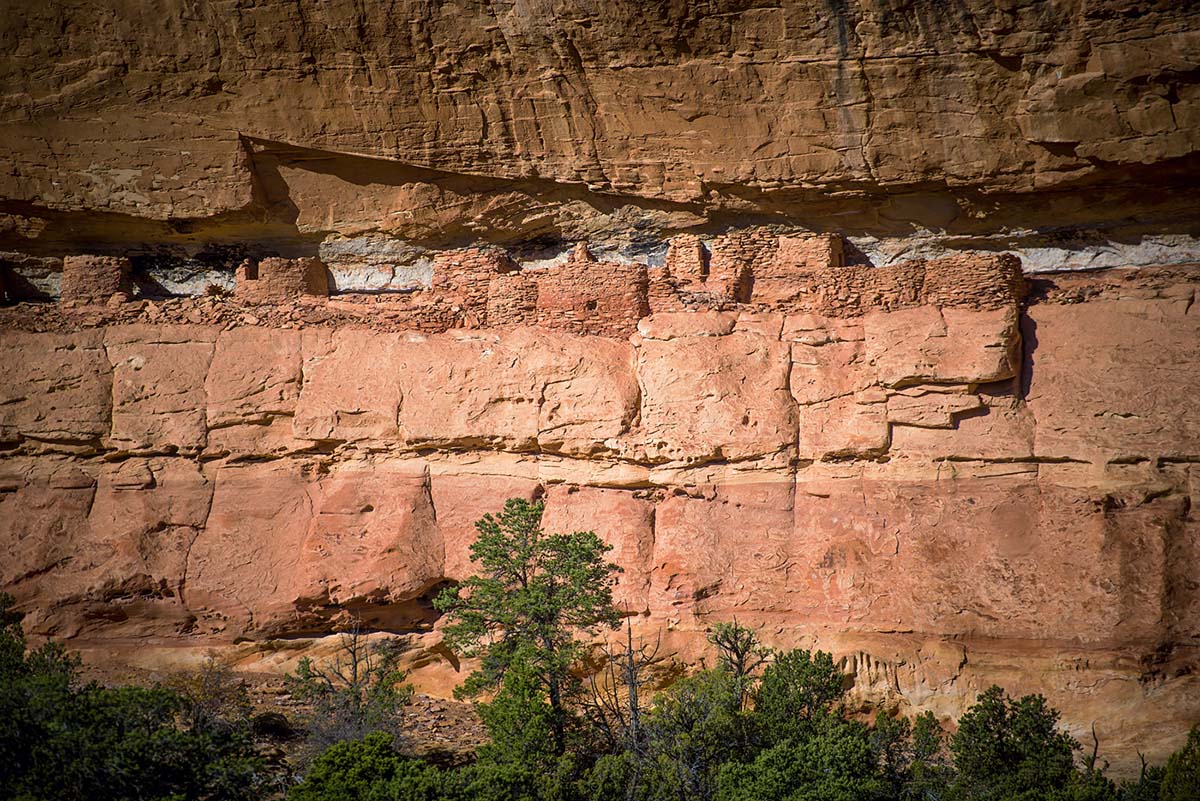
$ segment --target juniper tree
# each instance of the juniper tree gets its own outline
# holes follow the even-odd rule
[[[772,650],[761,643],[756,631],[735,621],[717,623],[708,633],[708,642],[718,649],[718,664],[730,673],[738,688],[739,705],[744,708],[750,694],[753,677],[760,667],[768,663],[772,656]]]

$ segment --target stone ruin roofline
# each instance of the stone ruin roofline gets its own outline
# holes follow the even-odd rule
[[[397,297],[388,307],[420,331],[435,332],[456,328],[539,326],[584,335],[626,337],[635,331],[639,320],[653,313],[740,310],[814,314],[838,318],[926,305],[991,310],[1019,303],[1026,291],[1019,258],[1009,254],[965,254],[884,266],[846,265],[843,238],[832,234],[778,234],[762,227],[718,236],[709,248],[698,235],[684,234],[671,238],[663,266],[597,261],[584,242],[577,242],[563,264],[537,270],[523,269],[504,249],[487,245],[436,253],[431,287]],[[236,269],[235,298],[245,304],[289,304],[304,298],[330,295],[326,267],[316,258],[273,258],[244,262]],[[68,256],[63,265],[62,302],[70,305],[122,304],[132,295],[129,259],[109,256]]]

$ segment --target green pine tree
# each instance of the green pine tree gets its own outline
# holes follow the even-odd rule
[[[578,683],[569,669],[580,653],[579,633],[594,633],[602,626],[616,628],[621,614],[613,604],[612,591],[619,568],[604,559],[609,547],[593,531],[550,535],[540,528],[544,503],[509,498],[499,516],[487,515],[476,524],[479,534],[470,552],[479,572],[457,586],[446,589],[434,600],[435,607],[447,613],[450,623],[443,629],[447,643],[460,654],[482,657],[482,666],[465,682],[460,694],[473,695],[499,687],[517,660],[544,691],[550,711],[550,723],[555,754],[565,753],[570,701],[578,691]]]

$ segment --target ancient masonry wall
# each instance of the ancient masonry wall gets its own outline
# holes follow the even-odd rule
[[[1024,283],[1019,260],[1009,255],[964,255],[878,267],[845,264],[842,238],[835,235],[778,234],[762,227],[718,236],[709,249],[697,235],[680,235],[671,240],[663,267],[597,260],[581,241],[563,263],[546,269],[523,269],[505,250],[493,247],[450,250],[436,255],[431,288],[388,298],[385,312],[392,323],[431,333],[456,328],[538,326],[577,334],[624,338],[636,330],[640,319],[660,312],[756,310],[819,314],[828,317],[852,317],[874,310],[888,311],[925,305],[987,309],[1000,308],[1024,296]],[[280,305],[328,297],[330,290],[326,267],[316,258],[266,258],[257,263],[246,261],[236,269],[235,299],[250,305]],[[63,302],[78,305],[122,303],[131,293],[129,260],[119,257],[73,256],[63,260]]]
[[[260,260],[257,265],[249,261],[241,263],[235,274],[235,295],[246,303],[285,303],[294,301],[304,296],[329,296],[329,287],[326,268],[318,259],[309,257],[294,259],[271,257]]]
[[[72,304],[103,304],[115,300],[127,299],[132,290],[130,262],[127,258],[104,256],[78,255],[64,257],[61,290],[61,302]]]
[[[639,320],[649,314],[647,268],[640,264],[599,263],[593,258],[584,245],[576,248],[566,263],[559,268],[548,270],[538,279],[537,322],[541,325],[578,334],[623,337],[635,330]]]
[[[497,252],[461,251],[433,289],[396,300],[309,297],[274,306],[218,296],[79,307],[25,304],[0,311],[0,571],[0,585],[18,599],[31,635],[61,638],[99,662],[158,666],[181,652],[221,648],[247,666],[280,667],[277,637],[294,643],[297,658],[353,611],[382,629],[418,632],[414,682],[447,693],[460,676],[425,613],[429,588],[468,576],[475,521],[511,497],[545,497],[550,531],[598,530],[624,569],[619,590],[642,637],[664,636],[664,651],[694,663],[711,623],[734,618],[765,631],[774,646],[832,650],[854,676],[854,690],[911,712],[959,713],[983,686],[1012,681],[1014,659],[1029,666],[1020,691],[1046,694],[1076,733],[1119,709],[1121,726],[1101,732],[1111,751],[1168,753],[1200,715],[1200,520],[1200,423],[1188,406],[1200,391],[1195,363],[1200,275],[1195,270],[1043,279],[1034,303],[1013,303],[1023,288],[1016,260],[1001,256],[868,268],[824,263],[809,251],[786,269],[761,257],[753,290],[776,280],[777,300],[738,303],[709,286],[713,258],[687,241],[655,271],[597,262],[581,247],[566,264],[546,270],[518,270]],[[731,303],[729,311],[650,315],[626,338],[608,338],[661,298],[684,309]],[[487,324],[493,329],[414,336],[412,329]],[[546,328],[599,329],[607,336],[575,336]],[[304,273],[294,264],[250,280]]]

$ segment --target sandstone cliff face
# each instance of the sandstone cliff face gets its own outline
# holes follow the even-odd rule
[[[194,272],[223,263],[229,249],[320,256],[345,268],[343,280],[403,284],[422,274],[421,248],[471,240],[535,244],[588,238],[630,255],[646,254],[656,236],[689,228],[721,228],[741,217],[775,218],[852,236],[876,262],[941,249],[1019,247],[1027,266],[1052,268],[1196,260],[1194,183],[1200,134],[1200,17],[1188,3],[938,1],[683,2],[648,8],[645,3],[459,2],[307,3],[23,2],[0,21],[0,214],[0,248],[30,256],[59,257],[83,250],[139,251],[143,268]]]
[[[1198,392],[1197,273],[1184,269],[1037,282],[1029,307],[967,308],[929,304],[842,317],[751,310],[653,313],[626,339],[580,336],[543,327],[460,329],[434,334],[324,324],[303,329],[165,321],[89,327],[120,310],[72,312],[75,325],[37,333],[6,329],[0,342],[8,378],[0,390],[0,547],[9,557],[0,569],[0,584],[18,595],[32,633],[63,638],[93,657],[144,665],[167,664],[217,645],[252,668],[287,664],[352,613],[390,630],[414,632],[423,645],[416,677],[427,689],[448,691],[460,666],[442,647],[429,597],[445,582],[467,576],[474,521],[510,497],[546,497],[549,528],[598,530],[624,568],[618,596],[646,634],[665,629],[667,646],[686,660],[697,655],[706,625],[732,616],[763,629],[769,643],[818,645],[839,655],[861,696],[954,715],[990,682],[1046,694],[1080,735],[1096,720],[1106,750],[1163,754],[1200,713],[1196,671],[1200,646],[1200,526],[1196,521],[1200,427],[1189,405]]]
[[[1110,754],[1162,756],[1200,716],[1200,440],[1197,311],[1200,13],[1188,3],[883,0],[808,2],[375,2],[38,2],[17,0],[0,22],[0,300],[63,300],[0,310],[0,585],[17,595],[33,634],[63,638],[93,659],[161,667],[218,646],[248,669],[277,669],[315,650],[348,614],[419,638],[418,683],[446,692],[463,668],[442,645],[429,600],[443,583],[467,576],[474,521],[512,496],[546,498],[548,527],[597,529],[624,568],[619,596],[643,631],[686,660],[696,657],[706,625],[735,615],[775,645],[812,644],[836,652],[861,696],[953,717],[988,683],[1047,695],[1077,735],[1094,721]],[[1155,265],[1152,269],[1037,280],[1028,302],[1019,262],[1028,272]]]
[[[536,176],[647,197],[696,202],[707,192],[794,186],[912,185],[932,181],[997,189],[1039,188],[1118,164],[1149,164],[1188,155],[1200,145],[1194,70],[1200,50],[1194,11],[1179,3],[932,3],[682,3],[656,8],[637,3],[433,3],[393,0],[368,9],[350,4],[181,4],[162,0],[97,7],[82,3],[20,4],[4,26],[7,140],[36,131],[21,147],[18,173],[5,175],[5,195],[58,208],[99,208],[162,219],[240,210],[253,194],[243,137],[375,157],[441,170],[516,178]],[[70,185],[52,186],[51,169],[75,173]],[[54,158],[67,144],[80,146],[63,166]],[[176,148],[195,148],[188,167]]]

